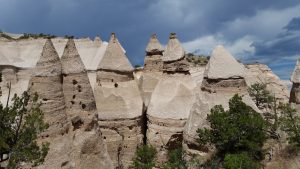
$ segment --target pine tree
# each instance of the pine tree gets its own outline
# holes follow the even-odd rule
[[[243,102],[241,97],[236,94],[229,102],[229,110],[225,111],[221,105],[216,106],[211,109],[211,113],[207,116],[207,120],[210,124],[210,128],[198,129],[199,140],[199,144],[203,146],[207,144],[213,145],[216,147],[219,158],[223,159],[229,154],[246,154],[252,161],[254,163],[263,159],[263,152],[262,147],[267,138],[267,133],[266,133],[268,126],[266,122],[260,114],[254,111],[251,107],[247,105]]]
[[[155,161],[157,152],[155,148],[152,146],[146,145],[144,145],[140,147],[136,150],[135,156],[133,160],[133,168],[136,169],[152,169],[155,165]]]
[[[34,166],[41,164],[46,156],[49,148],[49,143],[45,142],[41,144],[37,143],[38,134],[44,131],[48,126],[43,120],[43,113],[40,108],[40,103],[38,103],[38,98],[36,94],[34,98],[30,98],[26,91],[19,97],[16,95],[13,97],[11,106],[4,106],[0,103],[0,165],[5,164],[7,168],[18,168],[22,162],[30,163]],[[29,101],[32,100],[32,102],[29,109]]]

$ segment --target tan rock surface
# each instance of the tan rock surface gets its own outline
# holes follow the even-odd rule
[[[207,65],[206,71],[204,74],[204,76],[210,79],[220,79],[235,78],[244,77],[245,75],[245,69],[243,65],[238,62],[234,58],[223,46],[219,45],[213,50],[209,61]]]
[[[153,145],[158,150],[158,158],[157,167],[160,167],[167,159],[167,155],[168,151],[177,148],[181,146],[183,129],[191,108],[194,101],[194,93],[193,91],[196,85],[189,72],[189,64],[185,60],[184,51],[179,42],[174,34],[171,34],[169,42],[163,57],[166,55],[169,59],[163,59],[163,73],[152,94],[147,111],[148,127],[147,134],[147,144]],[[185,70],[181,69],[183,64]]]
[[[46,133],[49,133],[46,135],[59,134],[64,134],[66,129],[65,126],[67,122],[67,117],[65,111],[65,104],[62,85],[62,78],[61,71],[62,73],[61,67],[62,68],[60,60],[56,51],[51,41],[52,40],[47,40],[43,48],[43,51],[34,71],[29,83],[29,92],[32,96],[35,93],[37,93],[42,104],[41,109],[44,113],[46,122],[49,123],[49,128]]]
[[[110,40],[104,55],[98,67],[99,70],[103,69],[104,70],[109,70],[122,71],[129,72],[133,71],[133,68],[125,54],[117,38],[116,38],[114,33],[112,33]]]
[[[255,83],[259,83],[266,84],[266,88],[277,98],[282,102],[288,102],[289,98],[289,90],[285,82],[283,81],[275,74],[272,71],[267,65],[261,64],[247,64],[249,65],[245,65],[246,69],[247,72],[245,77],[248,87]]]
[[[163,61],[166,62],[179,60],[183,58],[185,53],[185,51],[184,49],[177,38],[175,33],[171,33],[169,39],[169,41],[166,47],[165,51],[163,55]]]
[[[113,33],[103,58],[99,64],[97,74],[97,81],[95,85],[94,90],[99,119],[100,119],[99,123],[101,130],[103,133],[103,137],[107,145],[107,149],[115,167],[127,168],[131,165],[137,146],[143,143],[143,138],[141,125],[143,104],[139,89],[133,74],[133,69],[120,44]]]

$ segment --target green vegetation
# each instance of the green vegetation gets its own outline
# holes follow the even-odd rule
[[[254,100],[256,104],[257,107],[261,108],[267,104],[273,102],[274,98],[266,88],[266,84],[254,83],[256,84],[251,85],[251,86],[248,90],[248,91],[250,95]]]
[[[45,34],[42,33],[38,34],[25,33],[20,37],[19,36],[18,40],[25,39],[33,38],[34,39],[43,38],[48,39],[49,37],[49,39],[57,37],[55,35]]]
[[[211,109],[211,114],[208,115],[207,120],[210,124],[210,128],[198,129],[199,139],[199,144],[203,146],[207,144],[214,145],[217,150],[217,156],[224,160],[224,158],[230,154],[234,154],[236,155],[227,157],[227,161],[229,159],[236,158],[243,159],[243,157],[236,157],[245,153],[252,163],[257,163],[263,159],[263,151],[262,147],[267,138],[267,133],[266,133],[268,125],[261,115],[253,110],[250,106],[246,105],[242,100],[242,98],[236,94],[229,102],[229,110],[225,111],[221,105],[216,106]],[[230,159],[228,163],[231,161]]]
[[[164,166],[163,165],[163,169],[187,169],[187,166],[186,162],[184,158],[184,152],[183,152],[182,148],[178,148],[178,149],[171,150],[168,154],[168,160]]]
[[[189,62],[194,64],[195,65],[205,65],[207,64],[209,60],[209,56],[201,55],[196,55],[191,53],[187,53],[189,54],[186,54],[186,60]]]
[[[15,39],[8,35],[2,32],[0,32],[0,37],[5,38],[9,40],[15,40]]]
[[[22,162],[30,163],[34,166],[39,165],[43,162],[46,156],[48,151],[49,143],[46,142],[39,144],[36,141],[39,133],[43,132],[48,126],[43,120],[43,113],[40,109],[40,103],[37,103],[38,99],[37,94],[34,98],[30,98],[26,91],[24,92],[21,97],[15,95],[12,100],[13,102],[11,106],[4,106],[0,103],[0,166],[4,163],[6,163],[6,167],[10,169],[18,168]],[[33,100],[30,103],[30,109],[29,107],[29,100]]]
[[[224,169],[258,169],[262,168],[259,164],[255,162],[245,153],[241,153],[239,154],[226,154],[223,165]]]
[[[155,161],[157,152],[155,148],[150,145],[144,145],[140,147],[136,150],[135,156],[133,160],[133,168],[136,169],[152,169],[155,165]]]
[[[143,66],[136,64],[138,65],[133,66],[136,68],[141,68]]]
[[[300,149],[300,119],[299,115],[297,115],[296,109],[292,108],[290,104],[288,103],[284,104],[280,104],[279,106],[280,112],[281,110],[280,124],[282,130],[286,132],[288,136],[288,140],[291,145],[298,149]]]

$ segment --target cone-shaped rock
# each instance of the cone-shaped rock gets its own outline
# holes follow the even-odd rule
[[[212,154],[213,150],[208,147],[206,152],[202,151],[197,142],[198,135],[196,131],[199,128],[208,127],[208,123],[206,120],[207,114],[210,114],[210,109],[217,105],[222,105],[226,111],[229,107],[228,103],[231,98],[236,94],[242,96],[244,102],[258,112],[260,111],[252,100],[248,93],[247,89],[247,85],[243,76],[244,66],[239,64],[223,47],[219,46],[213,51],[212,56],[206,68],[205,72],[211,72],[205,75],[201,85],[197,88],[196,95],[196,100],[193,105],[183,133],[184,138],[183,145],[184,150],[187,152],[187,157],[191,157],[195,155],[200,155],[204,162],[209,159],[210,155]],[[237,68],[228,68],[234,66]],[[218,71],[221,75],[216,74]],[[227,63],[225,67],[223,63]],[[216,77],[219,80],[215,80]],[[230,63],[230,66],[227,65]]]
[[[45,44],[40,58],[37,63],[32,76],[29,83],[29,92],[32,96],[35,93],[37,93],[42,103],[41,108],[45,116],[45,120],[50,126],[47,133],[52,134],[57,134],[65,132],[62,126],[66,123],[67,117],[65,111],[65,104],[62,86],[62,75],[61,77],[62,70],[62,66],[58,55],[50,39],[48,39]]]
[[[96,111],[96,106],[92,88],[89,81],[88,76],[83,63],[78,53],[73,39],[69,39],[67,43],[61,59],[62,64],[63,80],[63,90],[65,98],[67,114],[71,117],[77,114],[76,112],[86,112],[84,111],[95,113]]]
[[[169,41],[167,45],[164,53],[163,60],[164,61],[166,62],[179,60],[183,58],[185,54],[185,50],[184,49],[177,38],[175,33],[171,33],[169,39]]]
[[[146,48],[146,56],[144,62],[144,66],[143,73],[140,79],[139,80],[139,85],[140,87],[143,100],[146,107],[148,106],[152,93],[162,75],[163,62],[162,60],[163,50],[161,45],[157,38],[156,34],[153,34],[150,39],[148,44]]]
[[[237,61],[223,46],[219,45],[213,51],[211,55],[210,60],[207,65],[207,68],[204,76],[210,79],[222,79],[240,77],[244,77],[245,75],[245,70],[244,66]]]
[[[103,42],[101,38],[98,36],[96,36],[94,40],[94,43],[97,45],[101,46]]]
[[[300,83],[300,60],[299,62],[300,59],[298,59],[295,67],[291,77],[291,81],[294,83]]]
[[[132,163],[132,159],[134,156],[137,146],[141,144],[143,139],[141,124],[141,120],[143,104],[139,89],[133,75],[133,69],[126,56],[122,48],[114,34],[113,33],[107,49],[102,60],[100,61],[97,73],[97,82],[94,88],[95,92],[95,96],[98,113],[100,127],[107,145],[107,149],[110,156],[113,161],[115,167],[119,168],[128,168]]]
[[[163,70],[164,72],[173,73],[180,73],[189,74],[189,64],[186,59],[185,57],[185,53],[184,49],[177,38],[175,33],[171,33],[169,39],[169,41],[166,48],[162,58],[164,63],[163,64]]]
[[[122,71],[129,72],[133,71],[133,68],[125,54],[119,42],[114,33],[112,33],[110,40],[105,53],[98,67],[99,70],[103,69],[104,70],[109,70]]]
[[[184,51],[179,42],[176,38],[175,34],[171,34],[167,49],[166,50],[163,57],[166,55],[173,58],[163,62],[163,73],[159,78],[151,97],[147,111],[148,123],[147,138],[147,142],[155,147],[158,152],[158,160],[157,167],[161,167],[162,163],[167,160],[167,154],[168,150],[181,147],[183,129],[191,108],[194,101],[194,93],[193,91],[196,86],[189,72],[189,65],[185,59]],[[145,73],[145,79],[148,79],[148,85],[144,84],[143,88],[147,89],[147,86],[154,82],[153,77]],[[147,102],[145,98],[145,105]]]
[[[58,55],[51,40],[49,39],[47,39],[43,48],[43,50],[39,60],[38,61],[35,68],[33,72],[33,76],[41,77],[56,76],[60,76],[62,72],[61,71],[61,63]]]
[[[85,72],[85,68],[83,63],[76,48],[75,44],[73,39],[69,39],[64,50],[63,54],[61,58],[62,68],[62,74],[72,74],[81,73]]]
[[[163,48],[160,43],[158,39],[157,40],[157,35],[155,34],[153,34],[150,39],[148,44],[146,48],[146,52],[150,54],[159,52],[163,52]]]
[[[298,60],[294,70],[292,74],[291,80],[293,83],[292,88],[290,94],[290,102],[293,103],[300,104],[300,64],[299,60]]]

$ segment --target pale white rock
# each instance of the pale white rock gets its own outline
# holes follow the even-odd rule
[[[69,39],[65,47],[63,54],[61,58],[62,68],[62,73],[65,74],[71,74],[82,73],[86,71],[83,63],[77,50],[73,39]]]
[[[300,83],[300,64],[299,59],[298,59],[295,67],[291,77],[291,81],[294,83]]]
[[[108,119],[110,120],[117,119],[134,118],[142,116],[142,104],[143,104],[138,87],[135,81],[131,80],[126,82],[118,82],[114,83],[110,82],[101,82],[101,85],[95,85],[95,97],[97,102],[97,106],[99,114],[98,114],[100,119]]]
[[[194,95],[193,91],[196,86],[195,82],[192,80],[191,76],[186,75],[182,74],[164,74],[156,86],[153,92],[149,105],[147,115],[159,118],[172,119],[185,119],[188,117],[192,104],[194,101]]]
[[[163,51],[163,47],[162,46],[157,38],[156,34],[153,34],[150,39],[146,48],[146,52],[150,53],[152,52]]]
[[[133,71],[133,68],[131,64],[125,54],[119,42],[114,33],[112,33],[110,40],[104,55],[101,61],[98,66],[98,68],[99,70],[104,69],[102,70],[107,70],[124,71],[129,72]]]
[[[219,45],[214,49],[212,53],[205,72],[204,77],[211,79],[222,79],[235,78],[244,77],[245,75],[245,70],[244,66],[235,59],[223,46]]]
[[[246,66],[245,64],[246,70],[246,74],[245,79],[248,86],[249,87],[253,84],[258,83],[262,84],[266,84],[266,89],[281,102],[285,102],[285,103],[289,101],[289,89],[287,83],[282,80],[274,73],[272,71],[267,65],[261,64],[247,64]]]
[[[42,53],[39,60],[38,61],[35,68],[34,67],[33,76],[40,77],[56,76],[60,76],[62,72],[61,71],[62,67],[59,56],[58,55],[53,45],[52,41],[48,39],[49,40],[46,40]]]
[[[169,39],[169,40],[164,53],[163,56],[163,60],[164,62],[175,61],[179,60],[183,58],[185,54],[185,51],[181,44],[177,38],[175,33],[171,33]]]

